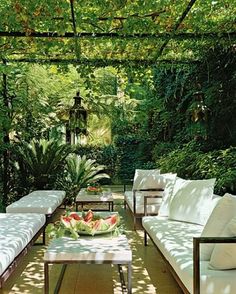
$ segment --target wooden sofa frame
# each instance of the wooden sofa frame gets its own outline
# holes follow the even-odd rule
[[[163,189],[155,188],[157,189],[147,189],[133,190],[133,212],[129,206],[126,202],[125,197],[124,200],[124,208],[125,210],[128,205],[129,211],[130,209],[132,216],[133,214],[134,229],[136,229],[137,219],[140,218],[141,218],[147,214],[147,208],[148,202],[147,204],[148,198],[162,198],[162,196],[158,195],[150,195],[144,196],[144,212],[142,213],[137,213],[136,210],[136,193],[139,192],[162,192],[165,190]],[[149,214],[152,215],[157,215],[157,213],[152,213],[154,214]]]
[[[205,243],[235,243],[236,245],[236,237],[194,237],[193,240],[193,267],[193,284],[194,294],[200,294],[200,244]]]
[[[193,294],[200,294],[200,244],[205,243],[236,243],[236,237],[193,237]],[[190,294],[190,293],[185,286],[171,265],[164,255],[160,250],[146,230],[143,227],[144,231],[144,245],[147,246],[148,244],[147,240],[147,236],[148,236],[157,249],[160,254],[165,262],[169,270],[182,290],[184,294]],[[149,198],[152,196],[145,196],[144,202],[145,200],[145,205],[147,204],[147,198]],[[145,216],[147,215],[147,211],[146,206],[145,207]]]

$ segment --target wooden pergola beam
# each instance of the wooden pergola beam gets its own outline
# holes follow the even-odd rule
[[[65,32],[65,34],[60,34],[56,32],[31,32],[30,34],[25,32],[14,31],[8,32],[10,31],[0,31],[0,37],[19,37],[42,38],[95,38],[93,39],[100,38],[109,38],[126,39],[141,38],[139,39],[154,38],[167,39],[171,38],[176,39],[205,39],[225,38],[229,39],[236,36],[236,32],[218,32],[220,33],[215,32],[189,33],[188,32],[184,33],[142,33],[126,34],[114,33],[116,32],[110,33],[97,33],[83,32],[75,34],[74,32]]]
[[[18,58],[16,59],[7,59],[5,60],[9,63],[15,63],[19,62],[26,63],[37,63],[44,64],[57,63],[64,64],[62,63],[69,64],[87,65],[91,64],[99,66],[118,65],[126,65],[133,64],[145,66],[154,66],[162,63],[169,64],[196,64],[200,62],[197,60],[180,60],[182,61],[165,59],[161,60],[146,60],[132,59],[128,60],[128,59],[123,60],[115,59],[106,60],[102,59],[70,59],[52,58],[48,59],[36,58]]]
[[[193,6],[197,0],[190,0],[190,1],[180,17],[176,23],[172,31],[170,36],[162,45],[159,51],[158,50],[157,58],[161,56],[163,52],[170,40],[177,30]]]

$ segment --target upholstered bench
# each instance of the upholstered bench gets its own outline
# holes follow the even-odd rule
[[[11,213],[40,213],[44,214],[48,217],[52,215],[59,206],[61,206],[64,200],[66,192],[62,190],[36,190],[38,191],[34,191],[15,202],[6,207],[6,212]]]
[[[46,218],[44,214],[32,213],[23,214],[21,213],[0,213],[0,288],[14,270],[19,262],[20,258],[24,256],[40,235],[44,229]]]

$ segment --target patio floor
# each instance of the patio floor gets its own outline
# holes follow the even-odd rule
[[[146,248],[143,244],[143,232],[140,227],[135,232],[133,229],[131,216],[129,211],[124,211],[122,202],[123,196],[118,188],[113,188],[115,201],[114,210],[118,211],[122,216],[125,223],[126,233],[132,249],[133,258],[132,269],[132,293],[149,294],[178,294],[182,292],[170,273],[154,245],[150,242]],[[68,265],[59,294],[112,294],[110,293],[118,294],[122,293],[117,266],[105,265],[97,265],[76,264],[72,265]],[[44,280],[43,256],[47,246],[33,246],[20,265],[4,285],[3,289],[0,290],[0,294],[12,293],[17,294],[27,293],[32,294],[43,294]],[[55,264],[50,270],[50,293],[52,293],[59,275],[61,266]],[[64,211],[59,210],[58,215]]]

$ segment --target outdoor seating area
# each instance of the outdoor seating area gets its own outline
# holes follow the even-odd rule
[[[44,257],[41,255],[39,264],[41,268],[40,284],[39,288],[34,289],[35,293],[51,293],[53,287],[62,294],[67,284],[68,273],[72,270],[78,274],[78,280],[81,276],[80,272],[84,265],[89,276],[93,271],[93,267],[100,266],[112,266],[112,275],[115,275],[119,285],[116,290],[114,285],[103,293],[155,293],[157,288],[163,287],[163,293],[169,293],[170,289],[175,289],[172,293],[217,294],[226,293],[230,294],[236,292],[235,275],[235,238],[236,196],[227,193],[222,197],[213,194],[214,190],[215,179],[201,180],[185,180],[171,173],[162,175],[159,170],[137,170],[133,183],[133,188],[138,183],[145,186],[152,182],[153,189],[161,186],[162,195],[157,204],[145,202],[146,206],[142,215],[141,219],[137,219],[135,229],[133,225],[133,214],[131,210],[124,206],[125,193],[113,191],[114,208],[122,217],[126,240],[116,241],[117,237],[105,237],[95,236],[84,238],[83,234],[76,242],[71,239],[57,239],[52,242],[46,237],[46,244],[32,247],[46,226],[46,218],[44,214],[38,213],[23,212],[1,214],[1,235],[6,235],[1,244],[1,285],[3,293],[13,290],[18,280],[25,283],[20,277],[27,269],[27,262],[22,261],[25,255],[32,255],[31,250],[35,252],[44,252]],[[145,265],[147,277],[143,279],[148,279],[152,289],[150,292],[143,288],[139,289],[138,282],[141,272],[135,270],[137,262]],[[164,266],[167,280],[171,280],[170,284],[165,284],[166,280],[156,276],[154,281],[150,280],[149,274],[155,275],[160,270],[159,266]],[[34,191],[30,195],[57,195],[64,196],[63,191]],[[64,209],[57,209],[52,218],[53,223],[64,213]],[[148,205],[158,207],[158,213],[149,215]],[[100,212],[107,215],[117,213],[107,211],[106,203],[99,205],[99,211],[104,207],[105,212]],[[69,278],[76,290],[79,281]],[[144,199],[150,196],[152,200],[153,195],[139,194]],[[86,209],[95,203],[89,202],[84,204]],[[140,183],[137,174],[145,174]],[[129,266],[125,269],[126,275],[122,274],[124,264]],[[102,283],[107,284],[106,273]],[[10,276],[14,269],[17,274]],[[67,293],[76,293],[74,289]],[[177,282],[172,281],[171,274]],[[122,267],[115,269],[116,264]],[[21,268],[21,262],[26,264]],[[142,251],[139,255],[137,248]],[[221,248],[219,242],[224,244]],[[109,191],[116,190],[112,187]],[[19,271],[15,266],[19,265]],[[60,270],[59,264],[63,265]],[[122,191],[122,186],[118,189]],[[148,242],[149,237],[152,242]],[[91,264],[91,268],[87,264]]]
[[[181,293],[180,289],[173,279],[155,248],[150,248],[149,252],[146,252],[143,242],[143,231],[140,222],[137,226],[137,230],[133,231],[132,217],[128,211],[124,210],[123,203],[123,193],[121,192],[122,186],[117,188],[113,187],[114,206],[114,210],[119,212],[124,221],[125,229],[125,233],[132,251],[132,293],[155,293],[157,287],[164,291],[161,293]],[[91,291],[91,293],[127,293],[125,288],[121,284],[119,271],[116,265],[111,267],[109,264],[101,264],[98,259],[96,264],[73,263],[67,266],[61,285],[60,293],[88,293],[85,291]],[[2,286],[0,293],[24,293],[25,290],[31,293],[44,293],[44,255],[48,247],[49,241],[46,237],[46,245],[40,245],[31,247],[27,254],[20,262],[14,272]],[[60,265],[49,266],[49,286],[50,294],[55,288],[60,275],[61,269]],[[63,209],[58,209],[56,214],[53,217],[54,221],[58,219],[62,213],[64,213]],[[153,258],[159,259],[160,263],[156,271],[156,261],[153,265]],[[126,271],[124,267],[124,281],[127,282]],[[158,274],[164,283],[159,285]],[[95,281],[91,285],[91,278],[93,281],[95,277]],[[101,253],[97,258],[102,257]],[[15,214],[20,217],[20,213]],[[70,242],[73,246],[73,241]],[[141,280],[145,281],[144,284]],[[106,205],[103,207],[106,209]]]

